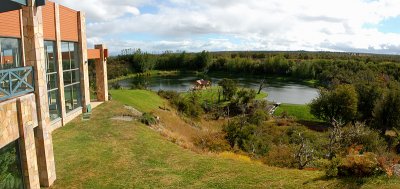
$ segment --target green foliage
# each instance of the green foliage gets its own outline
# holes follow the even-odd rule
[[[377,155],[373,153],[369,152],[361,153],[356,149],[358,148],[350,148],[349,153],[345,158],[341,159],[341,161],[338,167],[338,176],[350,176],[363,177],[375,175],[383,173],[383,170],[379,167],[379,163],[377,159]]]
[[[262,109],[257,109],[255,110],[250,114],[248,119],[250,124],[253,124],[259,126],[265,121],[269,119],[269,115]]]
[[[180,97],[179,96],[180,94],[178,92],[174,91],[168,91],[160,90],[156,93],[160,96],[168,100],[174,101],[175,100]]]
[[[231,150],[231,147],[225,138],[225,134],[223,132],[211,133],[212,132],[208,133],[201,134],[198,136],[194,138],[194,144],[202,149],[206,151],[218,152],[222,152]]]
[[[381,97],[383,93],[382,88],[377,84],[371,84],[359,83],[355,85],[359,100],[358,101],[358,105],[359,119],[364,121],[371,122],[373,118],[373,113],[375,106],[377,102]]]
[[[362,146],[361,152],[367,151],[372,152],[379,154],[383,154],[387,149],[387,144],[384,139],[380,136],[378,132],[368,127],[361,123],[357,123],[353,124],[349,124],[343,127],[335,124],[335,126],[329,130],[329,137],[328,152],[327,157],[330,158],[344,156],[346,151],[353,146]]]
[[[400,90],[398,84],[393,84],[392,86],[386,93],[377,103],[373,112],[375,123],[376,128],[378,128],[383,133],[388,129],[395,128],[400,129]]]
[[[346,123],[355,119],[357,112],[358,97],[354,87],[351,85],[340,85],[331,90],[327,90],[321,89],[318,97],[312,101],[310,105],[311,109],[311,113],[318,118],[326,121],[331,123],[335,120],[339,122],[343,122]]]
[[[387,144],[383,138],[379,135],[379,133],[365,126],[365,124],[357,123],[353,124],[351,124],[346,126],[342,128],[341,137],[341,150],[342,152],[354,145],[359,145],[363,147],[360,151],[365,151],[372,152],[380,154],[384,153],[387,149]]]
[[[203,50],[201,53],[196,54],[194,61],[195,67],[196,65],[197,70],[203,70],[207,68],[211,62],[211,57],[209,53]]]
[[[223,131],[227,133],[226,138],[231,146],[232,147],[238,147],[243,148],[244,146],[245,141],[250,139],[250,135],[252,135],[255,129],[254,125],[247,124],[245,120],[243,119],[237,118],[232,120],[224,127]]]
[[[194,118],[199,118],[203,111],[200,101],[200,97],[199,96],[195,91],[189,93],[185,95],[182,95],[174,91],[167,91],[159,90],[158,95],[166,99],[180,112],[187,116]]]
[[[327,177],[334,177],[338,176],[339,170],[338,168],[340,164],[340,158],[334,158],[331,160],[326,162],[325,169],[325,173]]]
[[[146,52],[143,52],[139,49],[137,49],[135,53],[133,55],[131,61],[132,59],[132,65],[136,71],[143,73],[145,72],[153,69],[155,65],[155,60],[152,55]]]
[[[118,82],[114,82],[114,84],[113,82],[111,88],[114,89],[118,90],[122,88],[120,84]]]
[[[157,118],[151,113],[149,113],[146,112],[140,117],[140,121],[144,124],[148,125],[148,126],[157,124],[158,122]]]
[[[293,146],[291,145],[280,144],[278,145],[271,145],[270,149],[266,155],[261,159],[267,164],[273,166],[281,167],[292,168],[295,166],[295,162],[294,155],[295,151]]]
[[[251,89],[242,89],[237,92],[237,97],[238,103],[247,105],[248,104],[252,102],[256,97],[256,93],[255,90]]]
[[[19,163],[17,157],[16,147],[16,143],[12,143],[7,146],[0,149],[0,188],[9,189],[17,189],[22,187],[22,175],[19,169],[18,165]]]
[[[237,88],[237,84],[234,80],[225,78],[218,82],[218,85],[222,87],[222,90],[225,100],[231,100],[234,95],[236,94]]]

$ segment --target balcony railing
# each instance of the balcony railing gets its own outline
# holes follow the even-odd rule
[[[0,101],[2,101],[8,99],[25,94],[30,93],[34,91],[34,76],[33,67],[23,67],[19,68],[16,68],[4,70],[0,70]]]

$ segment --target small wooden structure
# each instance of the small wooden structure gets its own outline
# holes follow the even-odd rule
[[[211,81],[200,79],[202,80],[197,80],[195,83],[195,85],[193,89],[195,90],[199,90],[204,89],[208,87],[211,87]]]

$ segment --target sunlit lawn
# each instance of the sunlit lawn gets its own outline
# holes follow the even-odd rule
[[[283,112],[285,112],[290,116],[292,116],[299,120],[321,122],[321,120],[320,120],[310,113],[310,107],[307,105],[289,104],[281,104],[276,110],[274,114],[275,115],[279,116],[282,115]]]
[[[126,113],[123,104],[134,106],[143,111],[149,111],[163,104],[163,100],[153,93],[145,91],[122,91],[111,91],[114,101],[101,105],[94,110],[90,121],[83,121],[79,118],[54,132],[53,139],[57,173],[57,180],[53,188],[92,188],[96,189],[105,188],[342,188],[350,186],[354,188],[364,187],[369,188],[395,188],[400,186],[398,180],[384,181],[380,179],[368,180],[363,183],[356,183],[353,179],[341,180],[323,180],[323,172],[317,171],[304,171],[271,167],[266,166],[259,163],[252,163],[220,158],[214,155],[198,154],[180,147],[173,143],[168,141],[155,131],[135,121],[131,122],[115,121],[109,118]]]

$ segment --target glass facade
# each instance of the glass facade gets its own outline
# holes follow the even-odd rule
[[[18,142],[16,141],[15,141],[0,149],[0,188],[9,189],[22,189],[23,187],[23,180],[20,161],[19,152]]]
[[[21,62],[21,50],[20,41],[19,39],[11,38],[0,38],[0,70],[8,69],[13,68],[20,67],[22,63]]]
[[[61,113],[59,99],[58,77],[58,73],[57,70],[58,70],[56,53],[56,46],[54,41],[45,41],[44,44],[45,53],[46,67],[46,75],[48,94],[49,111],[51,120],[54,120],[61,117]]]
[[[65,98],[65,104],[67,113],[77,108],[81,107],[81,99],[80,76],[80,66],[78,54],[78,44],[73,42],[62,42],[61,45],[62,53],[63,75],[64,82]]]

